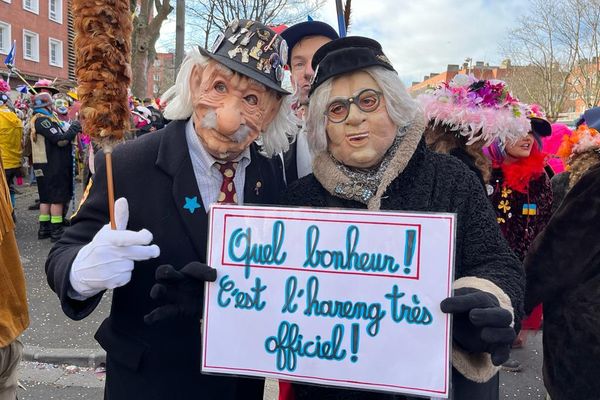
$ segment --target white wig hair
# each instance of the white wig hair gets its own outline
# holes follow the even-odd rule
[[[374,66],[361,70],[367,73],[374,79],[381,89],[384,97],[388,115],[397,128],[399,132],[411,123],[416,116],[419,109],[419,105],[409,94],[396,72],[379,66]],[[326,113],[334,77],[325,82],[317,88],[311,96],[304,129],[307,131],[309,146],[312,154],[316,155],[327,150],[327,138],[326,127],[328,122]]]
[[[194,111],[190,86],[191,75],[195,66],[207,66],[213,60],[201,54],[197,48],[193,48],[187,55],[181,66],[174,85],[165,92],[161,99],[167,102],[164,114],[167,119],[174,120],[184,120],[190,118]],[[292,101],[291,96],[283,96],[278,112],[265,131],[260,134],[260,142],[264,153],[270,157],[278,153],[287,151],[296,133],[299,122],[291,110]],[[230,69],[219,63],[220,68],[233,73]],[[272,90],[267,88],[271,95],[280,96]],[[259,86],[266,87],[260,83],[255,81]]]

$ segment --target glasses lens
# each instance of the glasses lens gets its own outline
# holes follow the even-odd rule
[[[358,101],[359,108],[365,112],[369,112],[373,111],[378,108],[379,102],[379,94],[375,91],[370,89],[364,91],[359,94]]]
[[[329,105],[327,116],[331,122],[339,122],[345,119],[348,113],[348,105],[340,101],[336,101]]]

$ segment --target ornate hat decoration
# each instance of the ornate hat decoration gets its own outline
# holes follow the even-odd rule
[[[53,84],[52,80],[46,79],[40,79],[33,85],[33,89],[35,89],[39,94],[41,90],[45,90],[49,92],[53,95],[59,92],[59,90],[52,86]],[[31,94],[35,94],[34,93],[30,88],[29,91]]]
[[[288,49],[286,41],[272,29],[256,21],[242,19],[232,21],[224,32],[220,33],[210,49],[198,48],[202,54],[215,60],[236,72],[255,80],[282,94],[291,94],[283,89],[281,85],[284,75],[283,67],[287,63]]]
[[[546,118],[545,114],[539,105],[535,104],[530,104],[527,108],[527,116],[530,120],[531,126],[531,130],[538,135],[542,137],[546,137],[552,135],[552,126]]]
[[[482,139],[488,145],[496,139],[506,142],[514,142],[526,135],[532,129],[530,121],[527,116],[528,108],[516,98],[512,96],[504,82],[496,80],[478,80],[472,75],[457,74],[450,82],[445,82],[436,88],[432,88],[417,98],[425,112],[426,117],[435,124],[443,124],[467,139],[467,144],[472,144]]]
[[[557,153],[562,159],[567,160],[574,155],[582,154],[591,150],[600,151],[600,134],[596,129],[591,128],[584,124],[582,124],[569,135],[564,135],[560,146]]]
[[[312,58],[312,67],[315,72],[313,78],[309,94],[311,96],[315,89],[330,78],[347,73],[367,68],[373,66],[381,66],[391,71],[395,71],[389,60],[383,52],[380,44],[376,41],[365,37],[351,36],[334,40],[320,47]]]

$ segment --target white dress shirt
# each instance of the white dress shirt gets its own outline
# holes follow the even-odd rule
[[[208,211],[211,204],[216,203],[220,192],[223,179],[222,174],[214,164],[218,161],[206,151],[200,141],[194,129],[193,119],[191,117],[186,126],[186,138],[194,172],[205,210]],[[236,189],[238,204],[243,204],[244,198],[245,169],[250,163],[250,151],[247,147],[234,161],[239,163],[234,178],[234,184]]]

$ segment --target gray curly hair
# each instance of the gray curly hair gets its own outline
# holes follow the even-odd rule
[[[388,114],[399,130],[410,124],[415,117],[419,109],[418,103],[412,99],[396,72],[384,68],[379,66],[374,66],[362,70],[369,74],[377,83],[382,90],[386,105]],[[333,78],[328,80],[318,87],[311,96],[305,124],[303,128],[307,133],[310,150],[313,156],[327,150],[327,137],[326,128],[328,120],[325,114],[327,108],[332,86]]]
[[[205,66],[211,62],[216,62],[201,54],[197,48],[193,48],[187,55],[181,66],[174,85],[163,94],[161,100],[167,102],[164,114],[167,119],[174,120],[188,119],[192,116],[193,112],[192,96],[190,88],[190,80],[193,69],[196,65],[201,66]],[[260,140],[264,153],[269,157],[281,152],[286,152],[289,148],[290,138],[294,137],[297,130],[298,122],[291,110],[292,101],[290,96],[283,96],[278,112],[273,120],[265,131],[261,133]],[[223,65],[219,64],[221,69],[230,70]],[[265,86],[256,81],[258,85]]]

